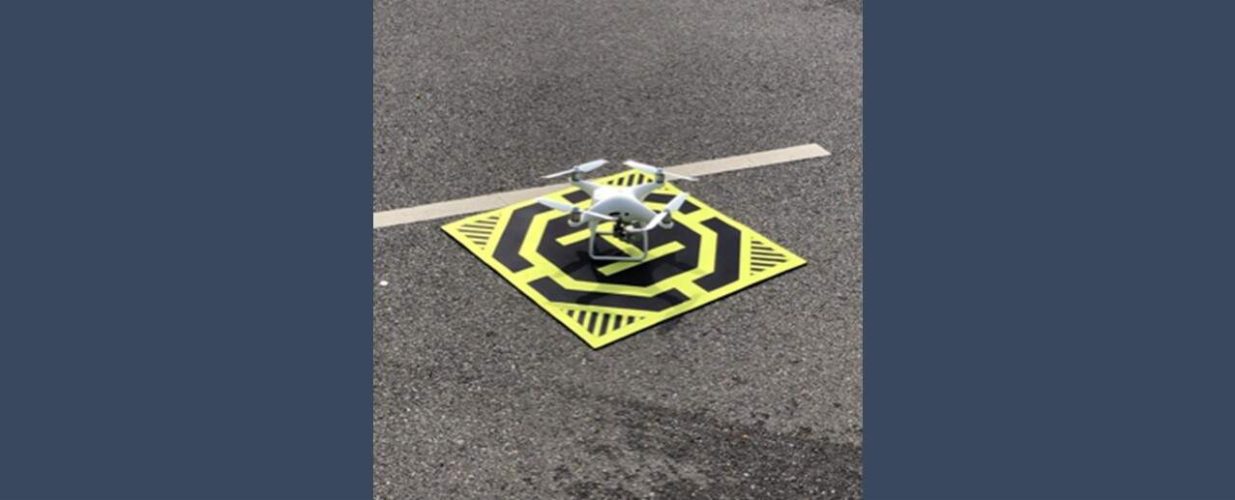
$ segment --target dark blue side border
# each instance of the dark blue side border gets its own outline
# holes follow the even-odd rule
[[[870,0],[865,4],[865,491],[869,498],[1235,498],[1235,431],[1233,298],[1235,274],[1235,163],[1233,159],[1235,3],[1134,1],[1024,2],[957,1],[905,2]]]
[[[0,2],[0,255],[0,498],[371,498],[371,5],[364,1],[163,2],[153,1]]]

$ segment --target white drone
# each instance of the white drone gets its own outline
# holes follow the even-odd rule
[[[590,231],[588,248],[590,257],[595,260],[643,261],[648,253],[648,231],[657,227],[668,229],[673,227],[672,213],[680,209],[688,197],[687,193],[680,193],[669,202],[661,212],[655,212],[642,203],[645,197],[662,186],[667,178],[695,181],[693,177],[666,172],[661,168],[630,160],[623,162],[628,167],[653,176],[653,182],[627,187],[606,186],[578,178],[580,174],[589,172],[605,165],[609,161],[601,159],[577,165],[569,170],[543,176],[547,179],[568,175],[571,184],[591,196],[591,204],[586,210],[577,206],[546,198],[536,199],[540,204],[569,214],[568,224],[572,227],[588,224]],[[595,239],[598,234],[614,236],[624,241],[631,242],[638,236],[642,241],[642,254],[637,256],[623,255],[598,255],[595,251]],[[613,222],[613,231],[603,232],[597,228],[603,222]]]

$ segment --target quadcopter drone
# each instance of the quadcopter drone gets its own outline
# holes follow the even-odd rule
[[[680,179],[693,181],[698,179],[688,176],[666,172],[661,168],[630,160],[623,162],[628,167],[653,176],[653,181],[629,187],[605,186],[581,179],[580,175],[594,170],[608,163],[606,159],[600,159],[574,166],[567,170],[542,177],[546,179],[569,175],[569,183],[591,196],[591,204],[587,209],[547,198],[536,199],[539,204],[570,214],[567,222],[572,228],[587,224],[590,231],[588,247],[589,255],[593,260],[627,261],[643,261],[648,255],[648,231],[657,227],[668,229],[673,227],[672,213],[680,209],[688,197],[687,193],[681,193],[668,202],[662,212],[655,212],[643,204],[644,197],[663,186],[666,178]],[[631,244],[637,239],[641,240],[642,253],[638,256],[624,255],[598,255],[595,250],[596,235],[610,235]],[[613,231],[600,231],[599,226],[605,222],[613,222]]]

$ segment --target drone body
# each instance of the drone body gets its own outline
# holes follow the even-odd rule
[[[662,212],[656,212],[642,203],[647,195],[663,186],[667,176],[691,181],[695,178],[666,172],[660,168],[629,160],[623,163],[628,167],[652,175],[654,181],[628,187],[606,186],[578,178],[580,174],[589,172],[606,164],[607,160],[602,159],[578,165],[568,170],[548,175],[543,178],[552,178],[569,175],[571,184],[591,196],[591,204],[587,209],[549,199],[543,198],[536,200],[543,205],[570,214],[568,224],[575,227],[587,224],[590,230],[589,243],[589,256],[595,260],[641,261],[648,255],[648,231],[657,227],[669,229],[673,226],[671,215],[683,205],[688,195],[683,192],[671,200]],[[642,251],[640,255],[598,255],[595,250],[595,239],[597,235],[611,235],[629,243],[636,239],[641,240]],[[613,231],[601,231],[598,226],[605,222],[613,222]]]

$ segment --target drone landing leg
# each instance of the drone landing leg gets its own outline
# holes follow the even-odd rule
[[[598,255],[595,250],[595,240],[597,235],[615,235],[615,232],[601,232],[595,226],[590,233],[588,247],[589,255],[593,260],[608,261],[629,261],[633,262],[642,261],[647,257],[649,249],[649,239],[646,231],[640,232],[642,247],[642,252],[638,256],[622,255]]]

